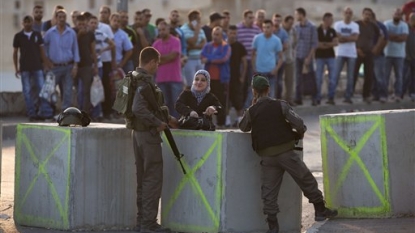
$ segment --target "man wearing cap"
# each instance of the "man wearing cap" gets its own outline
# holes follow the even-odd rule
[[[202,29],[204,32],[208,43],[212,41],[212,32],[213,28],[218,27],[216,26],[221,26],[222,20],[224,18],[220,13],[216,12],[214,12],[209,16],[210,22],[210,24],[208,25],[203,26]]]
[[[322,221],[337,215],[337,211],[326,208],[322,194],[318,187],[317,181],[300,157],[298,153],[294,152],[294,147],[297,141],[303,138],[306,128],[302,120],[292,109],[287,102],[280,100],[273,99],[268,96],[270,92],[270,85],[267,78],[258,75],[253,77],[252,85],[253,99],[252,104],[246,111],[238,127],[244,132],[251,131],[252,143],[253,150],[261,157],[261,181],[262,185],[261,189],[264,206],[263,210],[267,218],[269,229],[266,233],[279,233],[279,226],[277,216],[276,216],[279,211],[278,202],[278,193],[280,189],[284,172],[286,171],[291,175],[315,209],[315,221]]]

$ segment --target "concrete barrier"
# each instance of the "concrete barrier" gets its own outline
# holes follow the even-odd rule
[[[15,180],[15,192],[14,219],[17,224],[38,227],[51,228],[63,230],[84,229],[122,229],[134,227],[136,223],[136,195],[135,190],[136,184],[134,158],[132,149],[131,132],[122,125],[110,124],[92,124],[86,128],[78,127],[58,127],[56,123],[51,124],[19,124],[17,128]]]
[[[415,147],[415,109],[409,110],[400,110],[356,113],[320,116],[321,132],[321,142],[322,150],[325,197],[328,205],[339,209],[339,217],[354,217],[358,218],[367,217],[385,217],[415,214],[415,159],[414,155]]]
[[[260,174],[260,158],[252,151],[250,134],[238,132],[227,132],[223,131],[211,132],[172,130],[179,149],[184,155],[183,161],[187,174],[183,174],[167,143],[163,144],[164,162],[164,184],[162,196],[162,225],[179,232],[207,232],[211,233],[224,232],[266,232],[267,226],[262,210]],[[278,216],[282,232],[301,232],[301,214],[302,204],[301,191],[289,175],[285,174],[279,197],[279,201],[281,214]]]
[[[122,124],[92,124],[86,128],[78,127],[58,127],[55,122],[50,124],[19,124],[17,128],[16,153],[16,166],[14,217],[16,224],[64,230],[126,229],[134,227],[136,223],[136,184],[134,160],[130,130],[125,129]],[[164,163],[164,183],[162,201],[162,223],[175,230],[185,232],[252,232],[265,231],[267,227],[262,210],[262,203],[260,195],[260,160],[251,149],[250,134],[230,132],[208,132],[173,130],[178,147],[186,155],[183,159],[188,174],[184,176],[167,143],[163,143]],[[301,228],[301,192],[290,176],[286,174],[284,179],[279,198],[280,209],[282,213],[279,217],[282,232],[299,232]]]

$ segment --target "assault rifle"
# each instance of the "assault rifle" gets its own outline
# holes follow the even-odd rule
[[[141,92],[149,104],[152,109],[159,114],[163,121],[167,123],[169,122],[168,117],[168,115],[163,111],[156,98],[157,94],[155,89],[153,85],[147,82],[145,87],[141,90]],[[167,126],[164,130],[164,132],[172,150],[182,169],[184,175],[186,172],[181,160],[181,159],[184,155],[180,153],[178,149],[175,141],[171,132],[170,128]]]

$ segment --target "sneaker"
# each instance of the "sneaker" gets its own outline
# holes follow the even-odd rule
[[[148,227],[144,227],[144,226],[141,227],[141,231],[139,232],[144,233],[152,233],[156,232],[161,233],[168,233],[172,231],[168,228],[162,228],[161,225],[160,225],[156,223],[157,224],[152,225]]]
[[[338,211],[336,210],[332,210],[326,207],[324,202],[314,203],[315,213],[315,221],[323,221],[327,219],[328,218],[332,218],[338,215]]]
[[[326,103],[327,104],[331,105],[335,105],[335,104],[334,100],[330,98]]]
[[[348,98],[347,98],[342,101],[345,103],[353,104],[352,100]]]

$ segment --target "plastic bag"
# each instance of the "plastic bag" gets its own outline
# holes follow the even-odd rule
[[[58,94],[56,90],[55,76],[53,72],[52,71],[48,71],[50,72],[47,72],[45,77],[45,81],[39,94],[39,97],[44,99],[48,101],[50,103],[56,103],[58,100]]]
[[[105,98],[104,93],[104,89],[100,78],[97,74],[96,76],[94,76],[90,91],[90,100],[93,107],[97,106],[99,103],[103,102]]]

